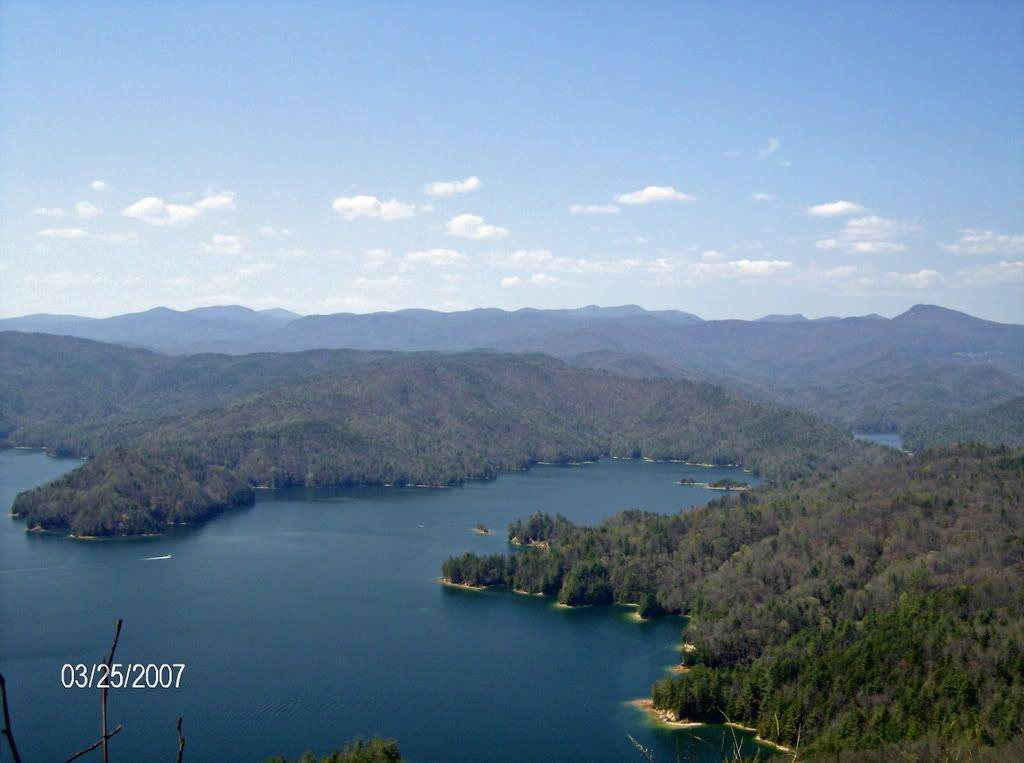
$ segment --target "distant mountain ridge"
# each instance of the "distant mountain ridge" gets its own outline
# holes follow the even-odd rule
[[[299,317],[296,313],[277,309],[258,311],[239,306],[211,306],[185,311],[178,311],[163,307],[101,319],[69,315],[39,314],[0,320],[0,330],[7,330],[56,334],[145,348],[171,353],[188,353],[193,351],[193,347],[202,343],[240,341],[272,331]]]
[[[543,353],[586,368],[603,368],[634,377],[683,377],[723,385],[744,396],[801,408],[842,426],[872,431],[932,430],[937,421],[983,411],[1024,394],[1024,326],[996,323],[934,305],[917,305],[890,320],[876,315],[808,320],[803,315],[772,314],[757,320],[704,320],[690,313],[670,310],[648,311],[634,304],[608,308],[592,305],[575,309],[549,310],[526,308],[514,311],[487,308],[448,313],[417,309],[365,314],[298,315],[280,310],[257,311],[237,306],[208,307],[182,312],[162,308],[104,319],[41,315],[1,320],[0,329],[70,335],[179,355],[205,352],[244,355],[259,352],[289,353],[330,349],[457,352],[481,350],[505,353]]]
[[[826,323],[852,328],[905,326],[945,331],[961,336],[982,326],[1022,332],[1024,327],[994,323],[934,305],[917,305],[891,320],[874,314],[847,318],[828,316],[811,320],[800,314],[770,314],[752,321],[730,319],[707,321],[694,314],[678,310],[648,310],[633,304],[613,307],[588,306],[572,309],[523,308],[512,312],[488,307],[450,313],[418,309],[360,314],[342,313],[303,316],[280,308],[256,310],[237,305],[211,306],[181,312],[164,307],[106,318],[42,314],[0,319],[0,330],[59,334],[141,347],[172,354],[219,352],[228,354],[315,349],[364,349],[458,351],[472,349],[517,349],[538,350],[561,356],[596,350],[637,350],[628,346],[632,332],[647,341],[657,341],[659,331],[691,326],[694,336],[713,338],[749,336],[757,342],[773,336],[759,333],[763,324],[783,324],[783,331],[799,331],[808,323],[812,332],[824,332]],[[577,341],[590,345],[560,350],[554,337],[565,343]],[[594,339],[595,332],[608,334],[603,342]],[[806,334],[791,335],[805,342]]]

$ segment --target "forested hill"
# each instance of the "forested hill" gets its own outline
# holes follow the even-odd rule
[[[168,519],[182,487],[144,479],[145,470],[132,466],[165,455],[187,465],[224,467],[226,473],[254,485],[446,484],[494,476],[498,468],[519,469],[533,462],[589,460],[605,454],[716,463],[739,463],[772,479],[783,479],[863,461],[878,462],[897,457],[880,448],[859,443],[809,415],[743,399],[711,385],[680,380],[642,380],[575,368],[543,356],[469,354],[450,356],[420,356],[357,367],[284,385],[230,406],[182,416],[137,421],[98,419],[69,428],[47,445],[69,453],[99,456],[76,471],[74,481],[56,482],[18,496],[14,509],[32,525],[90,535],[157,531]],[[201,500],[175,510],[176,520],[201,518],[206,513]],[[119,489],[125,469],[142,476],[129,501]],[[110,506],[84,518],[79,509],[86,493],[91,505]],[[103,452],[114,445],[124,448],[115,459]],[[224,503],[211,500],[211,511]]]
[[[904,445],[915,451],[941,444],[970,441],[1008,444],[1018,446],[1024,446],[1024,397],[1019,397],[982,411],[969,413],[958,411],[952,411],[941,417],[935,416],[929,421],[922,421],[907,429],[904,435]]]
[[[519,590],[557,594],[564,603],[641,602],[647,615],[667,609],[691,615],[683,637],[696,648],[681,652],[689,671],[657,683],[653,692],[655,705],[681,718],[712,722],[730,719],[757,726],[760,735],[792,746],[800,737],[802,754],[821,754],[843,749],[886,748],[885,759],[903,759],[898,752],[930,734],[946,744],[999,745],[1021,735],[1024,720],[1024,449],[961,444],[878,466],[849,468],[840,474],[763,488],[670,517],[631,511],[609,518],[599,528],[576,527],[560,518],[536,516],[509,529],[519,540],[542,542],[509,557],[468,555],[446,561],[442,574],[457,583],[515,586]]]
[[[936,306],[919,305],[890,320],[876,315],[808,321],[796,316],[773,316],[761,321],[722,320],[706,321],[679,311],[648,311],[629,305],[615,308],[590,307],[573,310],[517,310],[482,309],[451,313],[415,310],[360,315],[346,314],[300,317],[275,311],[257,312],[233,306],[178,312],[164,308],[100,320],[61,316],[30,316],[0,321],[0,328],[72,335],[175,353],[202,352],[265,353],[241,358],[236,366],[222,356],[206,355],[210,368],[249,368],[252,373],[238,378],[249,392],[267,388],[259,380],[266,368],[268,378],[284,383],[290,372],[280,355],[308,349],[296,365],[324,362],[336,369],[340,357],[319,348],[348,348],[350,362],[361,356],[350,349],[455,352],[474,351],[544,353],[584,367],[614,369],[626,375],[696,379],[724,386],[742,396],[808,411],[837,426],[858,431],[930,432],[929,445],[942,440],[952,419],[979,414],[996,405],[1024,395],[1024,326],[999,324]],[[989,429],[1008,445],[1024,435],[1024,430]],[[194,402],[203,396],[202,387],[186,382],[187,394]],[[185,402],[171,389],[162,414],[175,403]],[[177,367],[169,357],[159,362],[164,368]]]
[[[341,350],[316,350],[284,354],[168,356],[145,350],[66,336],[0,331],[0,446],[24,445],[47,446],[71,427],[85,423],[118,419],[125,421],[194,412],[235,402],[255,393],[313,376],[364,364],[386,362],[395,353]]]

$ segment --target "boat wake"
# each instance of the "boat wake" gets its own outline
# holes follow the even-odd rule
[[[166,554],[166,555],[150,557],[139,559],[142,561],[165,560],[173,558],[171,554]]]

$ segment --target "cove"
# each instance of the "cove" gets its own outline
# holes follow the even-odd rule
[[[739,469],[603,460],[580,466],[540,466],[451,489],[382,488],[259,491],[255,505],[158,538],[85,542],[25,532],[24,523],[6,518],[0,525],[0,663],[7,679],[13,727],[24,760],[63,759],[96,739],[100,692],[60,687],[62,664],[100,662],[108,649],[116,617],[126,619],[117,656],[123,662],[187,664],[179,689],[111,690],[108,715],[126,728],[111,743],[112,760],[172,759],[176,750],[175,719],[183,715],[187,760],[261,761],[274,754],[325,753],[356,735],[395,736],[409,760],[639,760],[628,733],[662,760],[721,760],[720,749],[731,747],[733,731],[714,726],[687,731],[659,728],[626,701],[649,695],[650,685],[677,661],[682,619],[633,623],[626,608],[556,609],[553,600],[498,591],[462,591],[439,585],[440,563],[451,554],[504,552],[506,524],[533,511],[560,512],[576,522],[593,524],[627,507],[669,513],[722,496],[720,492],[677,484],[683,478],[706,483],[725,478],[758,482]],[[0,451],[0,500],[8,508],[17,492],[77,467],[77,460],[49,458],[37,451]],[[757,749],[747,734],[735,732],[749,754]],[[491,528],[490,536],[472,532],[478,522]]]

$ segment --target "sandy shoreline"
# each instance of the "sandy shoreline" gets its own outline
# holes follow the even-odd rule
[[[757,729],[734,722],[728,722],[723,725],[754,734],[754,738],[758,743],[767,745],[781,752],[788,753],[794,752],[793,750],[779,743],[761,737],[756,733]]]
[[[695,722],[684,719],[676,719],[672,713],[654,708],[652,700],[642,698],[628,701],[629,704],[647,713],[657,725],[669,728],[678,728],[689,729],[711,725],[701,722]],[[757,729],[732,722],[728,722],[721,725],[754,734],[754,739],[757,743],[766,745],[785,753],[791,753],[792,749],[773,741],[762,738],[755,733]]]
[[[700,722],[694,722],[683,719],[676,719],[668,712],[654,708],[652,700],[642,698],[628,701],[629,704],[645,712],[659,725],[672,728],[695,728],[708,725]]]
[[[439,582],[443,585],[451,587],[475,591],[481,591],[486,589],[486,586],[477,586],[461,583],[456,583],[442,577],[443,578],[439,578]]]

